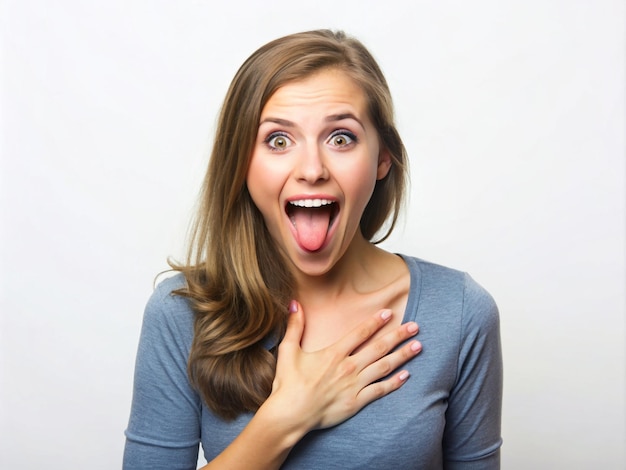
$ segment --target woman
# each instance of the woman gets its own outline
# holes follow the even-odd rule
[[[125,468],[194,468],[200,441],[210,468],[273,469],[499,468],[501,364],[497,308],[489,295],[466,274],[380,249],[371,241],[385,239],[394,226],[403,198],[407,168],[405,149],[393,123],[391,95],[378,65],[361,43],[340,33],[313,31],[284,37],[261,47],[243,64],[233,80],[222,109],[187,263],[174,268],[182,273],[161,283],[147,304],[137,359],[134,394],[124,459]]]

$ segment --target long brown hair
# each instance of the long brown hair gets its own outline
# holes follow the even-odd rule
[[[321,69],[334,68],[344,71],[361,86],[368,100],[370,117],[379,134],[381,146],[391,154],[392,166],[386,177],[378,181],[361,218],[360,227],[365,239],[372,240],[388,221],[384,234],[374,243],[384,240],[394,227],[402,203],[407,175],[405,148],[394,126],[392,101],[386,81],[376,61],[360,42],[340,32],[321,30],[295,34],[272,41],[259,49],[248,58],[237,72],[227,93],[219,118],[212,153],[200,196],[200,205],[192,228],[187,263],[172,266],[184,274],[187,286],[175,293],[189,298],[195,313],[194,334],[188,365],[190,380],[208,406],[223,419],[231,419],[243,412],[255,412],[270,393],[275,371],[275,349],[267,349],[268,340],[279,341],[285,333],[287,305],[294,293],[294,281],[280,252],[276,247],[246,187],[246,176],[262,110],[268,100],[277,89],[286,83],[306,77]]]

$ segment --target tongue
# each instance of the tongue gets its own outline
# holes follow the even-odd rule
[[[308,251],[315,251],[319,250],[325,241],[330,221],[331,211],[330,205],[319,208],[304,208],[296,207],[291,210],[291,219],[295,227],[299,244]]]

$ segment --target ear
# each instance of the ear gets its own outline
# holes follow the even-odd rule
[[[391,167],[392,163],[390,154],[388,150],[383,148],[379,153],[377,171],[377,180],[380,180],[386,177]]]

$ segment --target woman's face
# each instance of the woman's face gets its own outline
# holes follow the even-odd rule
[[[274,240],[299,271],[306,275],[317,276],[328,273],[350,246],[356,236],[361,237],[359,223],[363,212],[372,194],[376,180],[384,177],[390,169],[390,159],[386,151],[381,151],[377,132],[370,120],[366,98],[361,88],[346,74],[339,70],[332,69],[322,71],[302,80],[288,83],[277,90],[270,98],[262,111],[257,135],[247,175],[247,187],[255,204],[259,209]]]

